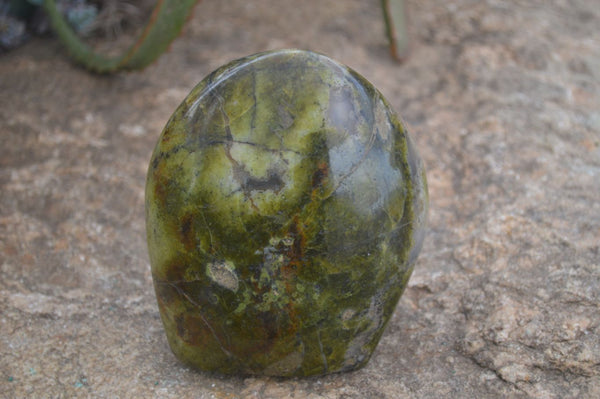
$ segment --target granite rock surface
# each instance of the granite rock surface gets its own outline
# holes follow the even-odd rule
[[[376,4],[362,1],[278,1],[272,0],[217,2],[201,1],[182,36],[157,63],[141,72],[99,78],[73,66],[54,39],[37,39],[0,59],[0,277],[0,397],[67,397],[328,398],[477,397],[592,398],[600,396],[600,46],[600,12],[595,1],[409,1],[413,52],[403,66],[393,63],[387,55],[380,12]],[[429,232],[413,276],[370,363],[360,371],[310,379],[228,378],[196,372],[181,365],[170,352],[158,314],[146,248],[144,217],[144,181],[152,148],[169,115],[199,80],[224,62],[259,51],[286,47],[306,48],[326,54],[360,72],[380,90],[406,122],[427,168],[430,194]]]

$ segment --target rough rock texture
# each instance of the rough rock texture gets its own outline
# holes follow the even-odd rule
[[[413,47],[411,57],[401,67],[388,59],[377,1],[316,1],[268,0],[223,2],[204,0],[171,52],[143,72],[106,77],[93,76],[72,66],[56,41],[38,40],[0,58],[0,288],[0,397],[138,397],[261,398],[284,397],[332,398],[425,397],[528,397],[551,398],[600,397],[600,245],[600,9],[595,1],[495,1],[491,0],[409,1]],[[361,371],[310,379],[227,378],[195,372],[181,365],[169,351],[154,297],[145,241],[143,199],[145,174],[152,148],[169,115],[197,82],[218,65],[253,52],[280,47],[300,47],[320,51],[356,69],[375,84],[406,121],[428,169],[431,206],[429,234],[412,278],[370,363]]]

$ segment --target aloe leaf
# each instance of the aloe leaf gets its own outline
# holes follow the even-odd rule
[[[381,0],[384,17],[386,32],[388,38],[391,56],[398,61],[403,61],[408,54],[409,46],[406,9],[404,0]]]
[[[98,73],[110,73],[119,70],[127,70],[140,69],[150,64],[168,49],[169,44],[178,36],[192,8],[199,0],[159,0],[156,5],[148,22],[140,36],[132,46],[121,55],[112,57],[96,52],[83,41],[73,30],[58,10],[54,0],[44,0],[44,7],[49,17],[54,30],[68,50],[74,60],[88,69]]]

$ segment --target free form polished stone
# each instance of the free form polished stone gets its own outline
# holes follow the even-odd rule
[[[151,157],[146,186],[147,237],[154,284],[160,312],[171,349],[182,362],[199,369],[223,373],[304,376],[357,369],[367,363],[407,283],[423,241],[428,203],[425,171],[407,132],[380,93],[360,75],[324,56],[305,51],[287,50],[262,53],[237,60],[213,72],[193,89],[169,120]]]

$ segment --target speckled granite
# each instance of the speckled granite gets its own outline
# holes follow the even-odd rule
[[[600,10],[590,1],[409,1],[413,45],[410,59],[400,67],[387,58],[380,10],[363,1],[304,1],[301,8],[292,0],[204,1],[171,52],[143,72],[99,79],[71,66],[58,44],[49,39],[36,40],[0,59],[0,275],[0,398],[44,397],[283,398],[524,397],[551,398],[600,397],[600,105]],[[411,280],[369,364],[359,371],[309,379],[227,378],[196,372],[180,364],[169,350],[156,305],[145,239],[144,184],[150,153],[168,117],[193,85],[217,66],[249,53],[280,47],[311,48],[357,69],[379,89],[405,120],[427,168],[431,206],[427,239]]]

